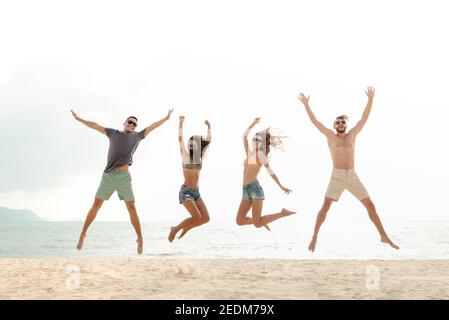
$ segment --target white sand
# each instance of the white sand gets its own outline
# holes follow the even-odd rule
[[[319,260],[309,261],[287,260],[82,260],[28,259],[0,259],[0,299],[449,299],[449,261],[353,261]]]

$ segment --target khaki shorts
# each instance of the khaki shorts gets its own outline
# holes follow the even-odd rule
[[[350,170],[342,169],[333,169],[332,176],[328,187],[326,193],[326,197],[338,201],[343,191],[347,189],[350,193],[351,192],[359,201],[370,197],[366,189],[360,180],[354,169],[348,169]]]

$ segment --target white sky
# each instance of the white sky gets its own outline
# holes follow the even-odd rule
[[[201,182],[202,193],[213,219],[233,220],[241,198],[243,148],[240,136],[256,115],[263,118],[260,129],[270,126],[281,128],[289,137],[285,152],[273,153],[272,166],[282,182],[296,192],[285,196],[264,171],[260,177],[267,199],[265,206],[267,214],[285,207],[303,212],[306,223],[312,223],[321,204],[331,171],[331,162],[325,139],[310,123],[302,106],[295,99],[301,90],[312,96],[310,103],[318,118],[330,126],[336,115],[346,113],[354,125],[366,104],[364,89],[368,84],[377,87],[372,115],[357,142],[356,168],[384,219],[446,219],[448,211],[445,201],[449,176],[447,165],[449,161],[446,124],[449,119],[447,92],[449,70],[447,33],[449,24],[445,1],[256,1],[140,1],[92,1],[0,1],[0,61],[1,155],[0,206],[31,209],[44,218],[55,220],[83,219],[92,201],[106,162],[107,139],[73,120],[68,110],[72,107],[84,118],[119,129],[127,116],[136,114],[142,127],[162,118],[170,106],[175,108],[174,118],[143,141],[135,155],[132,171],[137,204],[142,220],[181,220],[186,214],[177,199],[182,174],[177,146],[177,119],[180,114],[186,115],[186,136],[205,133],[204,119],[209,119],[213,127],[213,143],[204,164]],[[348,220],[365,213],[356,200],[347,192],[332,211]],[[128,220],[124,206],[114,195],[101,212],[100,220]]]

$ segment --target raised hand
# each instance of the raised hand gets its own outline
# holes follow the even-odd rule
[[[72,110],[70,110],[74,118],[78,121],[80,121],[81,118]]]
[[[168,113],[166,117],[166,120],[169,120],[172,113],[173,113],[174,109],[169,109]]]
[[[253,128],[253,127],[259,123],[261,118],[260,117],[256,117],[258,118],[255,118],[251,125],[248,127],[244,134],[244,139],[245,149],[248,155],[248,148],[247,143],[248,145],[247,139],[250,132]]]
[[[368,97],[369,99],[373,99],[375,94],[375,88],[374,88],[371,86],[369,86],[365,91],[365,93]]]
[[[306,97],[304,94],[305,93],[300,93],[297,97],[297,99],[303,103],[304,105],[308,105],[309,100],[310,96],[310,95]]]
[[[205,120],[205,124],[209,129],[211,127],[210,122],[207,120]]]
[[[179,122],[182,123],[184,122],[185,118],[185,116],[181,115],[179,118]]]
[[[261,119],[262,118],[259,117],[255,118],[251,126],[255,126],[256,124],[260,123]]]

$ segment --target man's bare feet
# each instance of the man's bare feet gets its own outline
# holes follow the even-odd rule
[[[282,216],[284,216],[284,217],[292,215],[297,214],[296,212],[287,210],[288,209],[283,208],[281,212]]]
[[[143,240],[141,239],[139,239],[136,241],[138,245],[137,246],[137,251],[140,256],[143,252]]]
[[[398,250],[401,248],[395,244],[387,237],[385,238],[381,238],[381,242],[389,245],[393,248],[397,250]]]
[[[168,238],[169,242],[172,243],[174,241],[177,231],[175,227],[171,227],[170,230],[170,232]]]
[[[86,235],[80,235],[80,237],[78,243],[76,247],[77,250],[81,250],[83,246],[85,238],[86,238]]]
[[[315,250],[317,239],[316,237],[313,237],[309,245],[308,250],[313,253]]]

